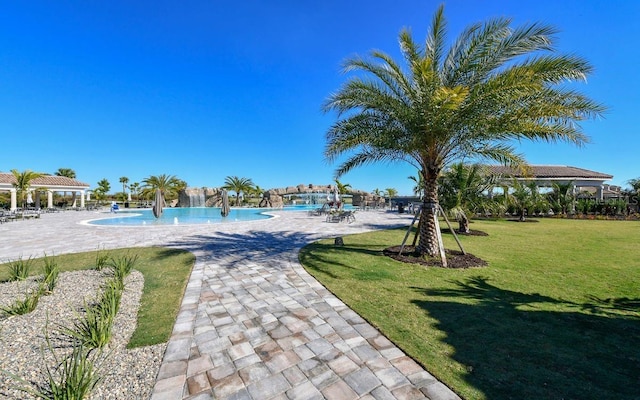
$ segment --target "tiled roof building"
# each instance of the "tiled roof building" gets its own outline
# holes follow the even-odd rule
[[[60,176],[50,175],[46,175],[33,179],[30,183],[30,189],[34,191],[36,195],[36,204],[39,204],[39,198],[40,192],[46,190],[48,199],[47,203],[49,208],[53,208],[53,192],[72,192],[80,194],[80,207],[84,207],[85,193],[88,188],[89,190],[90,185],[75,179]],[[4,173],[0,172],[0,191],[9,191],[11,194],[11,209],[14,210],[17,208],[17,197],[16,190],[14,186],[16,182],[15,178],[12,173]]]
[[[491,165],[486,167],[492,174],[522,178],[549,179],[562,179],[577,180],[590,179],[602,181],[612,179],[613,175],[588,170],[571,166],[534,165],[518,168],[514,168],[506,166],[495,165]]]
[[[604,182],[613,178],[613,176],[608,174],[571,166],[541,165],[528,165],[521,168],[514,168],[506,166],[496,165],[485,166],[491,174],[502,176],[506,184],[511,179],[515,179],[528,182],[534,181],[540,186],[549,186],[554,183],[565,184],[571,183],[577,192],[584,191],[595,192],[595,197],[599,200],[603,200],[603,194],[606,188],[608,190],[610,185],[605,185]]]

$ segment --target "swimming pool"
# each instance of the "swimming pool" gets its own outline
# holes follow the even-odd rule
[[[132,226],[181,225],[208,224],[259,220],[273,218],[273,216],[268,214],[271,211],[306,211],[319,208],[322,205],[296,205],[277,209],[265,208],[232,208],[227,217],[222,217],[220,211],[220,207],[196,207],[174,208],[165,208],[161,217],[157,219],[154,217],[151,209],[122,210],[105,218],[88,221],[87,223],[92,225],[111,226]]]

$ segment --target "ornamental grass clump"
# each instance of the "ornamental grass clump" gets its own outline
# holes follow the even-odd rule
[[[12,262],[8,263],[9,273],[9,281],[13,281],[24,280],[29,276],[29,272],[32,264],[32,259],[31,257],[25,261],[21,258]]]
[[[104,379],[99,375],[96,360],[100,356],[86,349],[81,343],[74,346],[72,352],[61,359],[57,356],[47,338],[49,350],[54,355],[55,365],[54,369],[46,365],[43,373],[44,377],[44,383],[37,384],[14,376],[14,378],[29,386],[18,387],[18,389],[37,398],[47,400],[79,400],[87,398],[91,391]]]
[[[60,326],[61,332],[77,342],[89,348],[102,348],[110,341],[112,332],[112,324],[110,319],[102,317],[102,313],[94,306],[90,306],[85,303],[85,313],[74,321],[70,327]]]
[[[47,368],[46,373],[48,378],[46,387],[42,388],[40,398],[55,400],[80,400],[86,398],[88,395],[102,379],[97,373],[93,359],[90,357],[90,353],[85,350],[83,346],[76,346],[71,354],[64,358],[58,365],[57,369],[54,372]]]
[[[109,260],[109,255],[107,252],[101,251],[96,252],[95,263],[94,269],[98,271],[100,271],[107,266],[107,264]]]
[[[95,303],[89,304],[85,303],[85,311],[83,315],[78,317],[73,323],[71,327],[60,327],[62,333],[79,342],[89,348],[102,348],[108,344],[112,336],[112,326],[119,308],[123,287],[122,283],[119,279],[113,278],[106,283],[101,296]]]
[[[105,287],[101,297],[94,307],[99,313],[102,318],[112,324],[119,309],[123,288],[122,283],[119,281],[114,279],[108,281]]]
[[[138,255],[133,256],[127,254],[117,257],[112,257],[109,264],[113,271],[114,277],[122,282],[124,281],[124,278],[130,274],[138,259]]]
[[[30,292],[26,293],[24,300],[16,299],[12,305],[8,306],[0,306],[0,310],[7,316],[23,315],[32,312],[37,307],[39,300],[41,294],[44,289],[42,284],[39,284],[39,286]]]
[[[55,258],[47,257],[45,254],[44,261],[43,274],[43,278],[41,284],[44,290],[43,294],[48,294],[52,293],[55,287],[60,270],[58,266]]]

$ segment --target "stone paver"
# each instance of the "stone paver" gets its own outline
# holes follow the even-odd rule
[[[377,211],[359,212],[355,223],[326,223],[322,217],[311,217],[303,212],[274,212],[276,219],[216,224],[131,227],[89,226],[81,221],[110,216],[106,213],[69,211],[64,213],[44,214],[41,218],[0,225],[0,255],[3,261],[26,257],[125,247],[160,246],[185,249],[195,254],[196,260],[151,398],[155,400],[170,399],[243,399],[250,400],[291,399],[460,399],[454,393],[432,376],[320,284],[302,268],[297,259],[299,248],[314,240],[409,224],[411,216]]]

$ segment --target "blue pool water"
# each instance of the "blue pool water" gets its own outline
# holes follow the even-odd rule
[[[157,219],[154,217],[151,209],[122,210],[105,219],[90,220],[89,224],[95,225],[120,226],[141,226],[168,225],[177,224],[182,225],[205,224],[223,223],[245,221],[249,221],[272,218],[272,216],[265,214],[271,211],[305,211],[320,208],[320,205],[299,205],[295,206],[289,206],[279,209],[257,208],[232,208],[228,216],[224,217],[221,216],[219,207],[199,207],[177,208],[165,208],[161,217]]]

